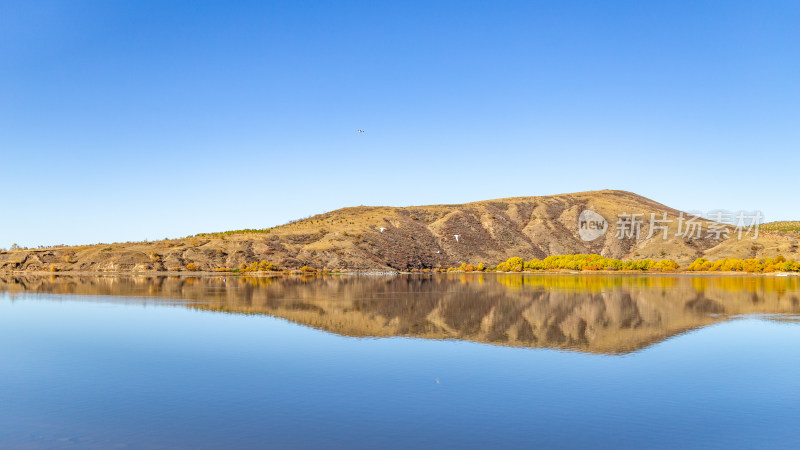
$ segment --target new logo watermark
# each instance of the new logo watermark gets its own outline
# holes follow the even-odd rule
[[[734,236],[740,240],[746,237],[756,239],[759,235],[759,226],[763,220],[763,214],[759,211],[747,212],[743,211],[733,212],[721,210],[717,210],[706,214],[700,213],[679,214],[676,218],[670,218],[667,212],[644,214],[646,213],[629,213],[625,212],[618,214],[615,226],[615,235],[617,239],[639,239],[644,236],[647,240],[657,235],[666,240],[670,235],[684,239],[727,239]],[[591,210],[585,210],[580,213],[578,220],[578,229],[581,239],[585,241],[593,241],[606,234],[609,227],[608,221],[601,215]],[[643,233],[642,227],[647,227]]]

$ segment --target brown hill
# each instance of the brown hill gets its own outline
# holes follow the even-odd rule
[[[184,269],[191,263],[199,270],[234,268],[260,260],[268,260],[286,268],[310,267],[355,270],[399,270],[458,266],[463,262],[494,264],[513,256],[531,259],[556,254],[594,253],[609,257],[627,259],[649,258],[656,259],[669,258],[685,264],[700,256],[745,258],[783,255],[796,260],[798,256],[798,236],[781,232],[762,232],[758,240],[729,238],[720,240],[707,237],[705,229],[699,239],[688,239],[677,236],[679,211],[630,192],[606,190],[549,196],[508,198],[455,205],[437,205],[414,207],[352,207],[329,212],[270,229],[204,234],[186,238],[152,242],[126,243],[0,252],[0,271],[154,271]],[[601,215],[609,222],[606,234],[590,242],[580,238],[578,220],[580,213],[588,209]],[[638,238],[618,239],[616,235],[617,217],[623,213],[642,213],[643,226]],[[651,212],[658,218],[665,212],[670,220],[668,238],[664,241],[660,233],[648,238]]]

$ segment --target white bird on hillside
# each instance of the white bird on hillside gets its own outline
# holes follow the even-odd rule
[[[456,242],[459,242],[460,235],[459,234],[456,234],[454,235]]]
[[[381,233],[385,231],[386,229],[385,227],[381,227],[380,230]]]

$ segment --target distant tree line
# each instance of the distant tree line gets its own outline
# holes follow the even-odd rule
[[[699,258],[689,265],[688,271],[713,272],[737,272],[760,273],[783,272],[800,272],[800,262],[789,260],[780,255],[775,258],[747,259],[741,259],[729,258],[712,261],[705,258]]]
[[[612,271],[647,271],[670,272],[682,269],[678,263],[669,259],[663,259],[656,261],[651,259],[625,260],[609,258],[594,254],[577,254],[575,255],[557,255],[549,256],[543,259],[534,259],[526,261],[519,257],[513,257],[495,266],[486,266],[482,264],[463,264],[459,267],[450,268],[449,271],[462,271],[466,272],[483,271],[510,272],[529,272],[553,270],[595,271],[599,270]],[[775,258],[749,259],[739,259],[729,258],[712,261],[705,258],[699,258],[684,269],[689,271],[708,272],[737,272],[760,273],[783,272],[800,272],[800,262],[787,259],[781,255]]]
[[[609,258],[594,254],[577,254],[575,255],[554,255],[541,259],[534,259],[526,261],[519,257],[513,257],[493,267],[486,267],[485,271],[510,272],[527,272],[549,270],[574,270],[578,271],[605,270],[617,271],[624,270],[637,270],[644,271],[651,270],[665,272],[677,270],[680,266],[677,262],[667,259],[656,261],[651,259],[631,260],[624,261],[619,259]],[[460,269],[468,271],[470,265],[463,265]]]

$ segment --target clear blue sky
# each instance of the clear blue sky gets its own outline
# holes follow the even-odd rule
[[[351,205],[405,205],[464,202],[511,196],[541,195],[607,188],[630,190],[682,210],[762,210],[768,220],[800,219],[797,183],[800,160],[800,5],[797,1],[641,2],[464,2],[300,2],[65,1],[0,2],[0,147],[4,190],[0,245],[76,244],[179,237],[198,232],[272,226],[292,219]]]

